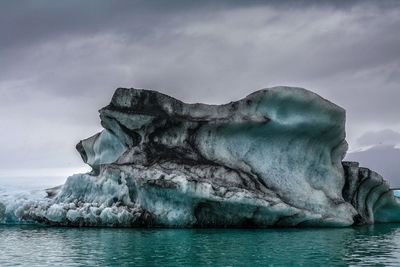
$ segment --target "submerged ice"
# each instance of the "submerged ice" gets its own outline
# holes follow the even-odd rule
[[[345,138],[345,110],[311,92],[299,88],[275,87],[255,92],[241,100],[223,105],[187,104],[166,95],[150,90],[118,88],[115,93],[110,104],[99,111],[103,131],[78,143],[77,148],[85,162],[93,168],[90,173],[76,174],[68,178],[63,186],[46,190],[49,196],[30,199],[17,198],[13,200],[0,196],[0,221],[5,222],[39,222],[54,225],[89,226],[157,226],[180,227],[250,227],[287,226],[347,226],[355,224],[371,224],[377,222],[400,222],[399,202],[384,179],[376,173],[351,162],[342,162],[347,149]]]

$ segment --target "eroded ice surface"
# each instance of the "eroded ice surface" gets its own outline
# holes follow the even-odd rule
[[[71,225],[204,227],[221,226],[239,227],[248,226],[345,226],[378,222],[400,221],[398,200],[381,176],[354,163],[341,163],[348,147],[345,138],[345,110],[311,92],[300,88],[276,87],[258,91],[239,101],[223,105],[187,104],[166,95],[154,91],[137,89],[117,89],[109,106],[100,110],[101,123],[104,128],[102,132],[80,142],[77,147],[84,161],[94,169],[91,173],[70,176],[62,187],[49,190],[49,198],[32,199],[29,203],[17,200],[13,203],[0,199],[4,212],[0,214],[0,219],[11,218],[15,221],[36,221],[51,224]]]

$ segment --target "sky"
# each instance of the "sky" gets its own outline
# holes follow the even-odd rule
[[[373,166],[396,186],[400,186],[400,171],[397,165],[400,153],[400,1],[210,1],[111,1],[95,0],[79,1],[24,0],[0,2],[0,158],[0,180],[18,176],[64,176],[86,169],[75,149],[75,143],[101,130],[97,110],[108,104],[115,89],[119,87],[129,87],[153,89],[173,96],[187,102],[224,103],[242,98],[255,90],[280,85],[303,87],[313,91],[346,109],[347,113],[347,139],[350,145],[349,159],[360,160],[363,165]]]

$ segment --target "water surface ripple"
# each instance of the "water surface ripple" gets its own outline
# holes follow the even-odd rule
[[[0,266],[160,266],[400,266],[400,224],[383,224],[370,226],[336,229],[183,229],[116,229],[43,227],[30,225],[22,226],[0,226]]]

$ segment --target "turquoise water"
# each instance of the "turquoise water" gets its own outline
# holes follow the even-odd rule
[[[359,266],[400,266],[400,225],[387,224],[374,226],[337,229],[270,229],[262,230],[244,229],[186,229],[182,230],[172,229],[122,229],[70,228],[27,226],[0,226],[0,266],[83,266],[251,266],[344,266],[348,265]]]

